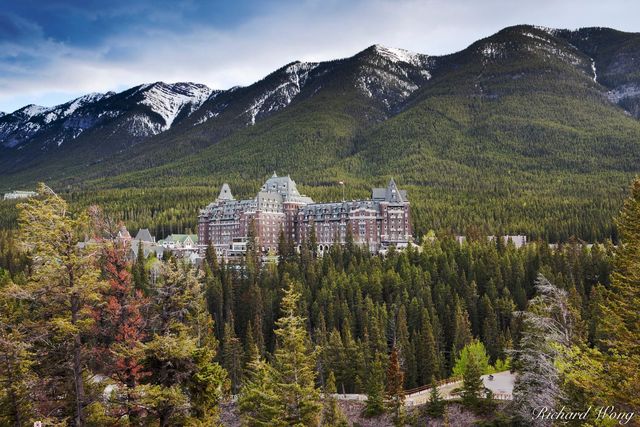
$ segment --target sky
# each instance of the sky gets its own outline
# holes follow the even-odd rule
[[[640,32],[640,0],[538,0],[534,1],[504,0],[241,0],[0,0],[0,112],[11,112],[27,104],[53,106],[90,92],[120,91],[142,83],[189,81],[203,83],[215,89],[250,84],[283,65],[296,60],[317,61],[348,57],[375,43],[433,55],[450,53],[463,49],[474,41],[492,34],[507,26],[519,24],[531,24],[557,28],[578,28],[588,26],[604,26],[632,32]]]

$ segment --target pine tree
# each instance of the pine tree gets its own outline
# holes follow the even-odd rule
[[[428,404],[426,405],[425,412],[428,416],[439,418],[443,416],[446,409],[446,404],[443,400],[437,388],[436,382],[432,381],[431,385],[430,398]]]
[[[249,364],[249,374],[241,389],[238,400],[238,404],[243,423],[250,427],[269,427],[274,426],[279,427],[288,425],[283,418],[283,410],[282,403],[278,394],[274,380],[274,375],[273,368],[264,360],[259,356]]]
[[[216,421],[218,414],[218,403],[226,389],[227,379],[226,372],[214,361],[216,342],[213,333],[212,321],[207,309],[203,287],[191,266],[173,258],[161,265],[161,276],[156,287],[152,293],[152,302],[155,310],[151,319],[152,327],[157,333],[145,346],[145,366],[151,373],[145,384],[139,387],[144,405],[161,426],[179,424],[188,420],[212,423]]]
[[[422,321],[419,338],[418,350],[418,373],[422,384],[428,384],[433,378],[437,378],[439,371],[438,360],[433,332],[429,314],[427,309],[422,309]]]
[[[209,244],[205,252],[205,260],[207,265],[211,271],[213,275],[219,275],[219,265],[217,255],[215,248],[213,244]]]
[[[138,247],[137,254],[135,262],[133,266],[133,281],[136,289],[141,290],[145,295],[149,295],[149,277],[145,267],[145,259],[143,247],[143,242],[139,242]]]
[[[224,291],[218,274],[214,274],[208,263],[204,265],[205,292],[208,310],[215,322],[216,330],[216,335],[219,337],[223,336],[224,318]]]
[[[603,386],[603,393],[611,395],[614,401],[628,409],[640,408],[640,285],[640,215],[640,179],[636,179],[632,186],[631,195],[625,202],[617,222],[622,242],[616,253],[614,268],[610,288],[600,306],[601,316],[598,334],[608,356],[605,361],[608,383],[616,385],[609,393]]]
[[[236,394],[240,388],[243,372],[242,368],[244,355],[241,341],[237,337],[234,330],[233,319],[225,323],[222,345],[222,365],[227,371],[231,381],[232,393]]]
[[[499,332],[498,334],[497,318],[496,314],[491,303],[491,301],[487,295],[484,295],[481,302],[483,316],[481,337],[486,346],[490,358],[490,362],[493,363],[498,359],[502,357],[502,351]]]
[[[309,338],[306,331],[304,318],[299,315],[298,303],[301,295],[294,289],[294,283],[290,282],[284,293],[281,305],[282,315],[276,322],[276,331],[277,345],[273,357],[272,366],[259,359],[252,364],[250,380],[242,387],[239,401],[242,415],[245,423],[251,426],[274,425],[292,425],[313,426],[318,425],[322,407],[319,392],[315,385],[315,354],[310,348]]]
[[[386,392],[385,396],[388,402],[388,406],[392,416],[395,425],[398,426],[404,425],[405,415],[404,406],[405,397],[403,383],[404,385],[404,373],[401,368],[397,348],[394,346],[391,353],[387,370],[387,377]]]
[[[0,268],[0,381],[2,385],[0,393],[0,425],[23,426],[35,415],[36,411],[33,398],[36,392],[37,378],[33,370],[34,362],[34,353],[31,339],[24,324],[28,316],[21,304],[16,301],[15,294],[19,290],[7,275],[3,276]]]
[[[309,337],[305,328],[305,319],[299,315],[298,304],[301,295],[294,289],[294,283],[291,282],[284,295],[281,305],[282,315],[276,323],[276,331],[277,345],[274,355],[273,365],[278,394],[284,405],[285,419],[289,424],[316,425],[320,414],[321,405],[318,391],[315,385],[315,354],[310,349]]]
[[[456,298],[456,302],[454,314],[454,331],[451,356],[452,360],[457,356],[464,346],[470,343],[472,339],[472,335],[469,322],[468,314],[465,308],[458,298]]]
[[[331,427],[348,427],[349,424],[341,409],[339,407],[336,398],[331,395],[336,393],[336,386],[334,373],[330,371],[327,377],[323,392],[323,407],[321,423],[322,426]]]
[[[396,330],[397,347],[401,368],[405,374],[404,376],[406,388],[412,388],[416,386],[416,381],[417,373],[415,355],[409,336],[409,332],[407,324],[407,316],[405,306],[401,304],[398,314]]]
[[[54,376],[68,376],[62,380],[70,388],[65,392],[52,388],[46,391],[57,393],[56,398],[62,394],[71,397],[71,409],[73,424],[81,427],[85,422],[84,407],[90,402],[86,392],[85,378],[88,355],[87,337],[90,333],[93,321],[88,308],[100,299],[99,291],[103,284],[98,279],[99,273],[95,261],[95,251],[87,245],[79,245],[90,232],[89,217],[85,212],[72,217],[65,201],[41,183],[38,188],[38,196],[19,206],[19,221],[21,238],[35,261],[32,269],[33,273],[24,289],[32,305],[33,325],[39,342],[37,358],[41,364],[55,369],[49,371]],[[55,370],[59,365],[67,368],[62,370]]]
[[[463,373],[463,384],[461,393],[463,404],[468,407],[473,408],[479,408],[480,399],[484,397],[484,387],[481,375],[483,374],[481,365],[477,359],[475,353],[469,353],[469,357]]]
[[[363,412],[363,416],[368,417],[374,417],[380,415],[385,412],[384,397],[385,390],[384,377],[384,372],[381,358],[377,357],[372,363],[367,376],[366,377],[366,384],[365,386],[367,398]]]

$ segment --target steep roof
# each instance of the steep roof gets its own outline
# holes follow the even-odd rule
[[[285,202],[291,201],[289,202],[313,203],[313,201],[310,197],[300,194],[295,183],[289,176],[283,177],[278,177],[275,172],[265,183],[260,190],[263,192],[274,192],[280,194]]]
[[[232,194],[229,186],[227,183],[223,183],[223,184],[218,197],[217,200],[234,200],[234,198]]]
[[[145,229],[139,229],[138,233],[136,235],[135,239],[138,240],[146,242],[155,242],[155,238],[152,237],[148,229],[144,228]]]
[[[393,203],[401,203],[407,201],[407,194],[405,190],[399,190],[393,178],[391,178],[386,188],[373,188],[372,193],[372,199],[379,201],[385,201]]]

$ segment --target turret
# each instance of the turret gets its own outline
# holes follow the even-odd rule
[[[218,197],[216,201],[221,201],[226,200],[224,201],[234,200],[234,198],[231,192],[229,185],[226,183],[224,183],[221,189]]]

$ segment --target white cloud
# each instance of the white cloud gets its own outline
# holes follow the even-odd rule
[[[479,38],[485,37],[508,25],[527,23],[564,28],[598,25],[633,31],[636,17],[640,14],[640,4],[622,1],[598,2],[541,0],[536,3],[498,0],[484,1],[461,0],[455,1],[411,1],[375,0],[350,3],[314,0],[301,2],[295,6],[273,8],[270,13],[248,20],[231,29],[221,30],[209,27],[193,27],[188,33],[178,33],[169,28],[142,28],[139,33],[115,34],[100,48],[91,50],[74,48],[51,40],[42,40],[41,44],[23,52],[24,47],[13,46],[16,55],[31,55],[42,59],[43,66],[27,69],[0,64],[0,110],[10,110],[28,98],[65,100],[81,93],[112,90],[152,81],[197,81],[218,89],[249,84],[292,60],[318,61],[350,56],[376,42],[430,54],[444,54],[462,49]]]

